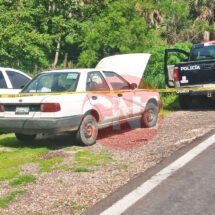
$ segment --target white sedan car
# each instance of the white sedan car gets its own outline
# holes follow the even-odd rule
[[[64,132],[69,132],[76,131],[76,138],[79,143],[86,145],[91,145],[95,143],[98,133],[98,129],[133,119],[140,119],[141,125],[148,127],[152,127],[156,125],[158,117],[158,113],[160,108],[160,98],[158,92],[144,92],[136,88],[136,84],[131,84],[121,76],[113,71],[108,71],[97,69],[71,69],[67,70],[60,70],[44,72],[35,77],[21,92],[22,97],[10,98],[0,98],[0,133],[14,132],[18,140],[23,141],[33,141],[37,134],[41,133],[45,134],[49,133]]]
[[[19,93],[24,86],[31,80],[31,77],[24,73],[20,71],[15,69],[9,68],[0,67],[0,94],[12,94]]]

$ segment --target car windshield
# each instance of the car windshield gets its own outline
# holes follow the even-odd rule
[[[205,46],[199,47],[192,49],[191,55],[190,58],[191,61],[197,61],[202,60],[215,59],[215,46],[213,45],[209,46]]]
[[[75,72],[51,72],[49,73],[43,73],[34,78],[22,91],[21,93],[39,93],[58,92],[70,92],[75,91],[78,83],[79,77],[79,73]]]

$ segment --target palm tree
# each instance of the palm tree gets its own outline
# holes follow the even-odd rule
[[[201,36],[203,40],[206,40],[215,39],[214,29],[215,13],[215,1],[213,0],[190,0],[189,3],[190,10],[193,17],[195,19],[194,24],[194,29],[196,25],[201,22],[212,27],[213,28],[209,31],[208,31],[203,24],[202,29]]]

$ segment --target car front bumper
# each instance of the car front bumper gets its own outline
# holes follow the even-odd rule
[[[62,132],[78,130],[80,124],[83,116],[81,115],[76,115],[76,116],[57,118],[47,118],[43,119],[41,118],[37,119],[31,118],[30,119],[24,118],[0,118],[0,133],[23,133],[30,134],[45,133],[43,134],[50,133]]]

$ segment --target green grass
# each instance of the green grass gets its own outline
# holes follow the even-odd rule
[[[74,210],[77,211],[87,208],[86,207],[85,205],[79,204],[75,202],[74,202],[71,204],[71,208],[74,212]]]
[[[179,109],[179,105],[178,96],[173,93],[164,93],[166,94],[162,94],[161,97],[162,102],[163,106],[163,111],[164,115],[169,113],[175,110],[178,110]]]
[[[2,208],[6,208],[10,203],[12,201],[19,195],[21,195],[25,193],[25,191],[21,191],[21,190],[19,191],[15,191],[10,193],[5,197],[0,199],[0,207]]]
[[[80,173],[83,172],[89,172],[90,170],[86,167],[76,167],[72,169],[74,170],[72,171]]]
[[[54,169],[55,169],[56,165],[62,162],[63,160],[63,158],[61,157],[53,157],[55,158],[47,159],[42,159],[38,160],[38,161],[40,165],[40,171],[43,172],[48,172]]]
[[[19,167],[24,164],[34,162],[34,163],[38,163],[40,164],[40,168],[42,172],[47,171],[49,171],[53,169],[55,165],[63,160],[64,159],[60,157],[56,157],[51,159],[41,159],[40,156],[51,151],[48,147],[45,146],[41,147],[32,146],[31,143],[24,145],[16,140],[15,136],[11,134],[6,134],[8,135],[0,135],[0,148],[4,149],[5,147],[14,149],[10,151],[1,151],[0,149],[0,181],[5,180],[10,180],[14,178],[19,177],[20,171]]]
[[[21,176],[18,176],[20,177],[13,179],[14,180],[10,181],[10,185],[15,187],[16,186],[24,184],[24,185],[30,183],[35,183],[36,181],[36,177],[31,175],[25,175]]]
[[[86,172],[90,171],[90,168],[96,166],[98,166],[110,163],[110,162],[114,160],[112,159],[110,154],[105,151],[103,151],[99,153],[95,153],[85,150],[81,150],[83,151],[76,152],[75,155],[75,164],[73,168],[73,171],[76,172]]]

